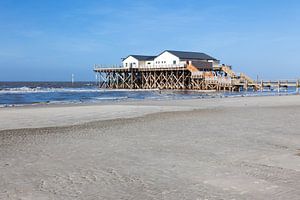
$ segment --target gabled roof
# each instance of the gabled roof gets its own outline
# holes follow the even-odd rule
[[[129,57],[131,56],[140,61],[153,60],[157,57],[164,53],[164,52],[168,52],[180,58],[180,59],[201,60],[216,60],[217,62],[217,59],[208,55],[204,53],[198,52],[178,51],[170,50],[166,50],[157,56],[141,55],[129,55],[125,58],[122,59],[123,61]]]
[[[151,60],[155,60],[153,59],[157,56],[140,55],[130,55],[125,58],[122,59],[124,60],[131,56],[140,61],[143,61],[148,60],[146,61]]]
[[[210,56],[204,53],[199,52],[195,52],[179,51],[170,50],[166,50],[162,53],[167,52],[168,52],[180,58],[181,59],[188,59],[205,60],[217,60],[217,59]]]

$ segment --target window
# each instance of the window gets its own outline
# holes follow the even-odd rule
[[[176,60],[173,60],[173,64],[175,65],[176,64]]]
[[[125,63],[126,68],[128,65],[128,63]]]

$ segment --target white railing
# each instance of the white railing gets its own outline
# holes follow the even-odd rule
[[[187,66],[184,64],[164,64],[160,65],[140,65],[139,68],[181,68]]]
[[[181,68],[186,67],[186,64],[163,64],[161,65],[140,65],[137,67],[132,67],[135,68],[144,68],[142,69],[147,68]],[[94,67],[94,69],[105,68],[129,68],[131,67],[127,67],[118,65],[107,65],[99,64],[95,64]]]
[[[117,65],[113,65],[99,64],[94,64],[93,68],[95,69],[102,68],[123,68],[123,66]]]
[[[204,74],[204,72],[202,71],[195,71],[190,73],[192,74],[190,75],[195,76],[203,76]]]
[[[230,84],[232,80],[231,78],[223,77],[213,76],[215,77],[205,77],[205,81],[217,82],[219,83]]]

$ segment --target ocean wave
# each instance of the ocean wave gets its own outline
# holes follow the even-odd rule
[[[95,87],[88,88],[84,87],[79,88],[75,87],[37,87],[12,87],[0,88],[0,107],[11,107],[29,105],[54,104],[71,104],[92,103],[114,101],[126,101],[127,99],[134,100],[161,100],[184,99],[194,99],[227,98],[239,97],[258,96],[268,96],[287,95],[298,94],[294,91],[279,91],[245,92],[208,92],[210,93],[195,91],[175,91],[167,90],[163,91],[143,90],[124,90],[102,89]]]
[[[122,100],[130,98],[127,96],[123,96],[125,97],[96,97],[92,98],[92,100],[90,101],[97,100],[98,102],[98,100],[102,101],[109,100]]]
[[[127,97],[100,97],[83,100],[79,99],[81,100],[56,100],[46,101],[36,102],[26,103],[18,104],[20,103],[14,104],[0,104],[0,108],[16,107],[29,106],[48,105],[66,105],[70,104],[72,105],[76,104],[89,103],[95,103],[103,101],[120,101],[130,98],[126,96]]]
[[[100,92],[102,91],[96,88],[47,88],[37,87],[33,88],[29,87],[20,87],[18,88],[6,88],[0,89],[0,94],[14,94],[21,93],[19,94],[26,93],[43,93],[60,92]]]
[[[28,104],[0,104],[0,108],[4,108],[15,107],[21,107],[26,105]]]

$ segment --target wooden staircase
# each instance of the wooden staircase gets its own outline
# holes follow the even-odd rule
[[[226,73],[226,74],[232,78],[236,78],[237,77],[235,72],[228,66],[222,66],[221,69],[222,71]]]
[[[198,68],[191,64],[190,63],[187,67],[187,68],[191,73],[192,78],[202,78],[203,76],[203,72],[201,72]]]
[[[242,85],[240,84],[243,84],[247,89],[249,84],[250,85],[256,90],[258,90],[262,87],[251,78],[245,74],[244,73],[240,73],[240,76],[237,76],[237,72],[236,74],[229,66],[222,66],[221,69],[224,72],[230,77],[236,80],[236,84]]]
[[[246,88],[247,91],[249,86],[257,90],[258,90],[262,87],[251,78],[245,74],[241,72],[238,76],[237,73],[232,70],[230,66],[222,65],[221,67],[221,71],[222,71],[228,75],[224,77],[221,77],[217,76],[214,72],[210,71],[207,72],[201,71],[191,63],[187,65],[187,69],[191,72],[191,78],[195,80],[196,79],[200,79],[206,81],[207,84],[216,84],[220,86],[229,85],[232,87],[241,87]]]
[[[256,82],[254,80],[245,74],[243,73],[241,73],[240,76],[240,78],[246,81],[250,84],[254,84]]]
[[[243,73],[240,74],[240,79],[244,81],[247,85],[252,85],[255,90],[260,90],[262,86],[256,82],[251,78],[245,74]]]

